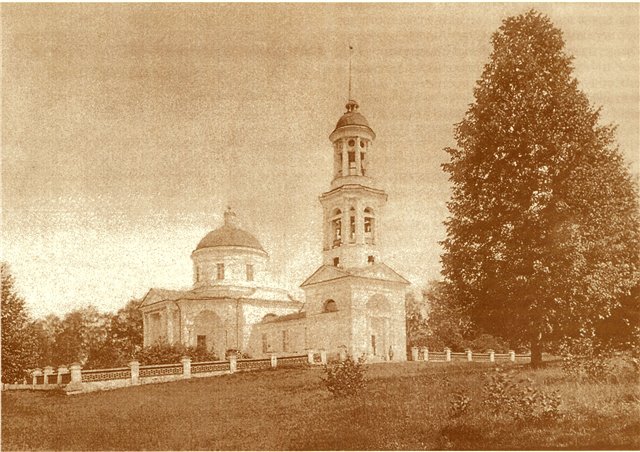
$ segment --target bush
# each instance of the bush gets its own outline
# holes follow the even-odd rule
[[[560,346],[560,352],[562,356],[562,364],[563,372],[568,376],[576,380],[580,381],[584,380],[596,382],[607,382],[612,376],[613,370],[609,362],[609,356],[600,348],[598,343],[594,339],[585,337],[574,339],[566,339]]]
[[[466,389],[458,389],[453,392],[452,397],[449,402],[449,415],[454,418],[459,417],[465,414],[468,410],[471,402],[471,398],[467,394]]]
[[[325,376],[323,380],[329,392],[336,396],[341,397],[358,395],[365,386],[366,382],[365,375],[364,358],[354,360],[351,356],[347,356],[346,360],[329,366],[325,366]]]
[[[157,342],[151,346],[144,347],[135,354],[135,358],[143,365],[162,364],[174,364],[180,362],[182,357],[187,356],[191,358],[193,362],[212,361],[217,361],[218,357],[214,353],[203,348],[193,347],[189,347],[179,344],[171,345],[165,342]]]
[[[225,360],[229,360],[232,355],[235,355],[238,360],[245,359],[251,359],[251,356],[248,354],[240,351],[236,349],[228,349],[225,353]]]
[[[531,379],[527,378],[516,381],[512,372],[505,372],[502,368],[497,367],[495,373],[491,375],[484,388],[485,397],[484,402],[490,412],[496,415],[508,415],[520,421],[550,421],[561,417],[559,409],[561,399],[558,391],[547,393],[534,387]]]
[[[509,346],[501,338],[493,336],[489,334],[482,334],[468,343],[468,347],[473,351],[480,353],[484,353],[489,350],[493,350],[497,353],[504,353],[509,351]]]

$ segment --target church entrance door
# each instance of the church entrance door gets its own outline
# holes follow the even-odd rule
[[[382,359],[386,356],[385,329],[385,319],[378,317],[370,317],[370,328],[371,340],[369,353],[374,357]]]

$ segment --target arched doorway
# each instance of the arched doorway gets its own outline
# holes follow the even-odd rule
[[[203,310],[194,318],[193,327],[193,332],[192,341],[190,345],[204,348],[215,353],[219,359],[224,359],[226,348],[226,341],[224,325],[221,319],[215,312],[208,310]]]

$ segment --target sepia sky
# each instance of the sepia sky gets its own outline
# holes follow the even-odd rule
[[[2,259],[10,263],[19,289],[34,315],[59,314],[91,304],[102,310],[117,310],[133,297],[142,297],[150,287],[188,288],[193,280],[190,254],[204,234],[220,225],[223,209],[231,204],[245,229],[256,235],[270,255],[274,278],[300,298],[299,284],[320,265],[322,217],[318,196],[330,186],[333,153],[328,138],[347,101],[349,43],[353,46],[353,94],[376,134],[370,169],[390,195],[381,229],[383,260],[418,286],[439,277],[439,240],[443,240],[449,184],[439,165],[447,159],[443,147],[453,145],[453,124],[461,120],[491,50],[490,39],[505,17],[536,7],[564,32],[567,51],[575,56],[575,74],[593,104],[603,106],[603,121],[619,124],[617,139],[636,177],[639,172],[639,4],[99,4],[2,4]]]

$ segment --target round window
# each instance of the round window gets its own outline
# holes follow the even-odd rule
[[[353,147],[355,144],[355,140],[351,139],[348,141],[348,145],[351,147]]]

